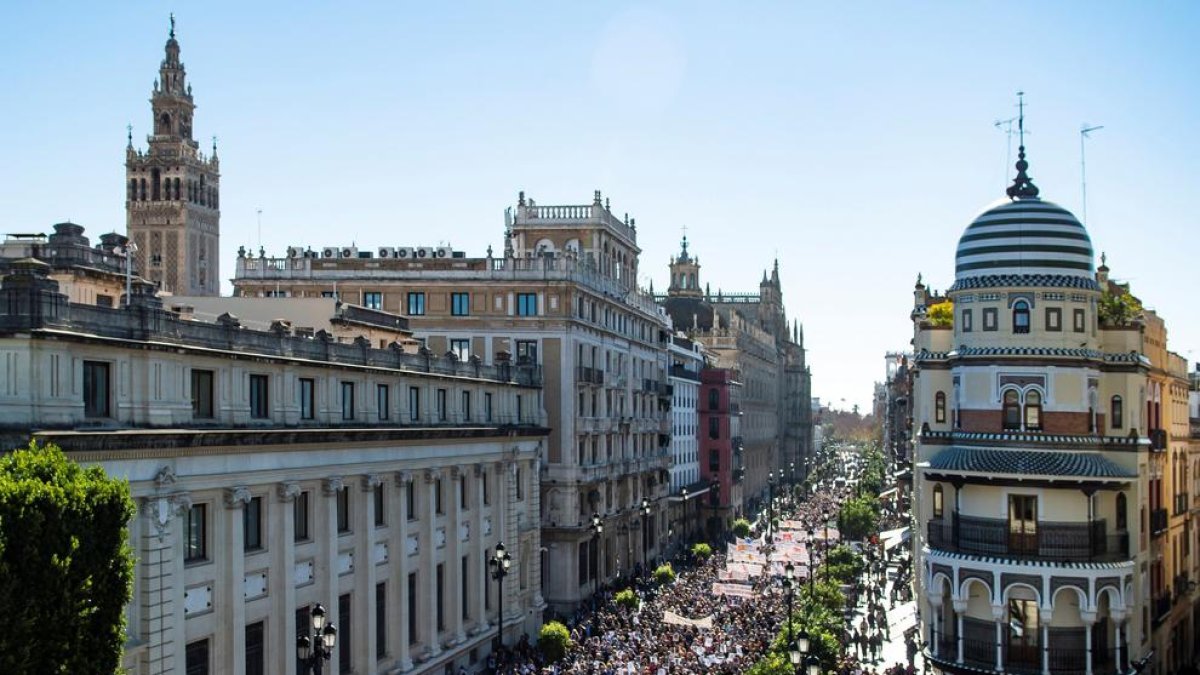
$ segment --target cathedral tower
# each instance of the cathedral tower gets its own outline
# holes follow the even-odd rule
[[[698,259],[689,255],[688,250],[688,241],[686,235],[682,238],[680,254],[672,259],[669,266],[671,277],[671,282],[667,293],[672,297],[692,297],[699,298],[703,296],[699,282],[699,276],[700,264]]]
[[[127,233],[137,247],[137,269],[166,292],[182,295],[219,295],[219,166],[214,139],[212,155],[207,157],[199,151],[199,145],[192,137],[194,102],[180,54],[172,16],[169,37],[165,46],[165,56],[152,92],[153,133],[147,137],[149,148],[144,152],[133,147],[131,128],[126,151],[127,184]]]

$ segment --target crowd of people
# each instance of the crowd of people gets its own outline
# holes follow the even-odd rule
[[[751,581],[754,597],[742,598],[713,594],[713,585],[726,565],[725,542],[720,542],[708,560],[693,560],[686,552],[674,562],[678,575],[675,582],[661,586],[639,571],[623,586],[602,588],[593,599],[564,621],[573,642],[565,657],[554,663],[544,663],[540,651],[523,638],[521,642],[489,657],[488,672],[500,675],[566,674],[627,675],[666,675],[689,674],[731,675],[744,672],[760,660],[775,638],[786,614],[780,595],[779,580],[767,573]],[[848,587],[848,603],[857,610],[848,616],[837,672],[841,675],[912,675],[915,671],[916,637],[905,635],[908,663],[883,664],[883,645],[892,639],[887,610],[902,598],[910,578],[903,555],[890,560],[875,536],[861,547],[867,561],[861,581]],[[803,526],[819,532],[828,525],[827,516],[837,513],[850,488],[837,488],[830,482],[817,488],[804,500],[780,499],[772,513],[761,516],[756,533],[766,543],[765,525],[774,519],[799,521]],[[623,606],[615,601],[616,590],[633,585],[641,600],[636,608]],[[813,552],[826,548],[812,545]],[[890,592],[888,581],[895,574]]]

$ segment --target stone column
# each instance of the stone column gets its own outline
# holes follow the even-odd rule
[[[244,509],[252,497],[248,487],[239,486],[225,490],[224,531],[222,542],[226,559],[226,573],[217,580],[217,591],[221,596],[221,603],[215,607],[219,616],[217,623],[226,629],[217,632],[216,657],[214,661],[219,665],[218,670],[233,675],[245,675],[245,597]],[[228,639],[222,646],[221,634],[227,635]]]
[[[359,655],[354,660],[365,665],[354,670],[370,675],[377,670],[375,616],[376,604],[375,587],[376,583],[375,546],[375,508],[374,489],[381,484],[381,477],[377,474],[362,476],[360,484],[363,508],[357,509],[355,545],[353,561],[354,591],[359,600],[352,605],[355,627],[351,649]]]
[[[446,529],[445,582],[444,595],[445,611],[449,621],[447,627],[454,645],[458,645],[466,641],[463,624],[462,581],[461,562],[462,558],[461,517],[461,501],[464,495],[462,481],[464,474],[462,467],[454,466],[449,473],[449,491],[449,499]]]
[[[142,574],[142,597],[133,599],[141,604],[141,620],[147,640],[147,672],[156,675],[183,672],[185,642],[183,600],[183,546],[187,543],[183,523],[192,505],[190,495],[181,492],[142,499],[141,507],[148,526],[142,527],[138,541],[138,564]]]
[[[992,611],[995,624],[996,654],[996,670],[1003,673],[1003,642],[1004,630],[1006,626],[1006,605],[992,605]]]
[[[964,660],[964,643],[963,639],[964,619],[964,615],[968,606],[968,600],[964,599],[954,599],[952,608],[955,613],[956,619],[956,644],[957,648],[956,655],[956,663],[962,664]]]
[[[397,651],[399,668],[404,672],[412,670],[413,666],[410,653],[409,636],[410,631],[409,622],[416,618],[409,615],[408,576],[411,572],[408,549],[409,526],[407,512],[408,495],[412,488],[412,475],[406,471],[395,475],[395,484],[397,488],[397,500],[399,508],[392,511],[397,514],[398,521],[391,529],[393,536],[389,554],[393,561],[392,565],[397,570],[396,574],[398,593],[388,595],[399,598],[396,610],[388,615],[398,617],[399,635]]]
[[[1050,675],[1049,652],[1049,635],[1048,631],[1052,618],[1052,609],[1045,608],[1041,608],[1039,612],[1039,620],[1041,635],[1042,669],[1043,675]]]
[[[517,501],[517,477],[519,466],[518,462],[510,460],[505,465],[504,479],[507,487],[505,493],[507,500],[504,527],[502,534],[512,560],[510,571],[504,587],[505,596],[504,601],[504,607],[510,618],[520,613],[520,608],[517,606],[520,568],[527,562],[520,559],[520,543],[518,523]]]
[[[943,596],[939,595],[930,595],[928,599],[932,624],[930,632],[930,651],[933,656],[940,656],[939,649],[940,637],[943,631],[943,619],[941,610],[943,601]]]
[[[486,579],[487,568],[484,559],[484,543],[485,535],[483,529],[484,496],[486,475],[481,464],[477,464],[472,468],[474,479],[474,499],[471,523],[471,542],[470,546],[472,561],[469,565],[472,595],[475,605],[476,633],[485,632],[489,626],[486,610],[486,595],[488,591]]]
[[[1126,617],[1125,611],[1110,610],[1110,616],[1114,622],[1115,632],[1115,668],[1121,673],[1122,655],[1122,626]]]
[[[437,516],[435,484],[440,474],[439,470],[426,470],[424,476],[426,487],[426,510],[422,523],[423,535],[420,544],[420,554],[421,574],[426,590],[427,609],[423,614],[427,620],[426,629],[421,636],[425,643],[431,657],[441,653],[440,637],[437,622],[437,610],[436,555],[437,547],[435,521]]]
[[[294,504],[302,489],[297,482],[286,482],[276,485],[277,502],[280,513],[273,519],[275,527],[271,528],[272,540],[272,556],[277,565],[268,571],[271,615],[279,624],[273,631],[269,631],[270,642],[273,646],[267,653],[290,654],[295,650],[295,637],[297,633],[295,622],[296,599],[294,590],[295,548],[294,543],[295,533]],[[294,669],[291,659],[268,659],[269,671],[274,675],[290,675]]]
[[[1093,647],[1092,636],[1093,628],[1096,622],[1097,617],[1095,611],[1080,611],[1081,619],[1085,627],[1085,675],[1093,675],[1093,664],[1094,660],[1092,651]]]
[[[540,459],[536,457],[530,461],[529,494],[529,506],[527,510],[533,523],[530,532],[532,540],[530,548],[531,552],[531,560],[527,561],[530,566],[529,571],[530,584],[534,591],[532,598],[533,608],[539,609],[545,606],[541,584],[542,578],[541,566],[542,562],[540,530]],[[577,568],[577,559],[572,561],[572,567]]]
[[[327,622],[338,623],[338,557],[337,502],[338,496],[344,485],[343,477],[338,476],[325,479],[322,491],[322,498],[314,509],[314,537],[317,543],[316,555],[314,559],[314,582],[317,586],[316,594],[327,613]],[[326,672],[334,673],[339,672],[338,650],[335,649],[329,662],[326,666]]]

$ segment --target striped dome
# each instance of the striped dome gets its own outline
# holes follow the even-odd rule
[[[1084,227],[1067,209],[1032,196],[1012,200],[1006,199],[997,205],[990,207],[975,219],[960,238],[956,255],[956,285],[968,279],[995,276],[1007,277],[1031,275],[1080,277],[1092,280],[1094,270],[1092,244]]]

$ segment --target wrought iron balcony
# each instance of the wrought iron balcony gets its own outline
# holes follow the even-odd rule
[[[998,556],[1056,562],[1115,562],[1129,559],[1128,533],[1108,533],[1105,519],[1089,522],[1062,522],[1038,521],[1034,527],[1015,532],[1007,520],[975,517],[952,514],[951,519],[933,519],[928,522],[928,542],[932,548],[969,554]]]
[[[1170,591],[1164,591],[1152,600],[1151,605],[1154,628],[1161,624],[1169,613],[1172,605],[1172,597]]]
[[[1152,536],[1156,537],[1161,535],[1166,532],[1169,526],[1169,517],[1168,510],[1164,508],[1159,508],[1151,510],[1150,517],[1150,527]]]
[[[1151,429],[1149,432],[1149,436],[1152,451],[1163,451],[1167,450],[1168,440],[1167,432],[1163,429]]]

